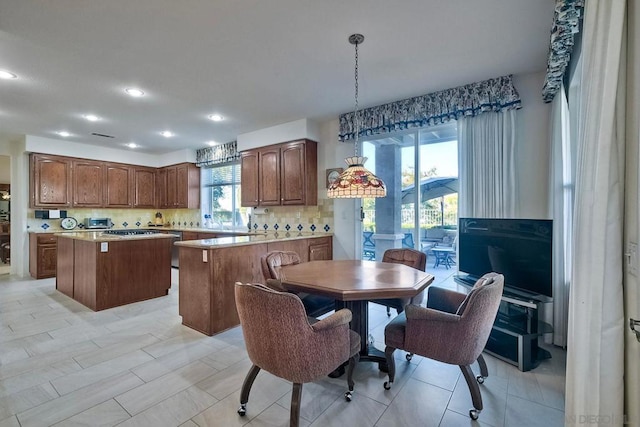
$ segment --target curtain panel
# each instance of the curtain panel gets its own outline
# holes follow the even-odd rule
[[[237,150],[237,141],[234,141],[211,147],[196,150],[196,165],[200,167],[232,162],[240,159],[240,154]]]
[[[491,79],[433,93],[394,102],[358,111],[359,137],[382,134],[417,127],[431,126],[466,117],[476,116],[485,112],[503,112],[508,110],[521,108],[521,100],[510,75]],[[339,140],[344,141],[355,139],[354,111],[340,116]]]
[[[564,75],[567,67],[570,61],[574,43],[574,34],[579,31],[579,23],[584,5],[584,0],[556,0],[549,50],[548,59],[547,71],[542,91],[543,101],[547,103],[553,100],[563,82]]]

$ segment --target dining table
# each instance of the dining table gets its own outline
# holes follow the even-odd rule
[[[328,296],[336,299],[336,309],[344,307],[352,311],[352,318],[350,327],[360,335],[361,345],[360,360],[377,362],[380,370],[387,372],[386,359],[383,352],[370,343],[368,337],[368,301],[375,299],[398,298],[410,298],[417,295],[433,282],[434,276],[417,269],[401,264],[362,260],[324,260],[313,261],[281,267],[281,283],[287,290]]]

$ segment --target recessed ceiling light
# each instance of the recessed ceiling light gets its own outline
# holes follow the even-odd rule
[[[137,88],[128,88],[124,91],[128,94],[133,97],[140,97],[144,96],[144,92],[141,90]]]
[[[133,149],[133,148],[137,148],[138,146],[138,145],[132,142],[127,144],[126,145],[126,146]]]
[[[173,133],[167,130],[168,131],[164,131],[160,132],[161,135],[167,138],[173,137],[174,135]]]
[[[89,115],[84,115],[84,118],[89,121],[94,122],[101,120],[99,119],[101,118],[97,116],[92,114],[87,114]]]
[[[207,144],[210,146],[214,146],[219,144],[215,141],[211,140],[212,141],[208,141]]]
[[[5,70],[0,70],[0,78],[3,79],[16,79],[17,77],[17,75]]]
[[[223,116],[222,116],[218,114],[212,114],[208,116],[210,120],[215,121],[213,122],[218,122],[224,120]]]
[[[66,131],[61,131],[57,132],[58,135],[64,137],[69,137],[70,135],[70,133]]]

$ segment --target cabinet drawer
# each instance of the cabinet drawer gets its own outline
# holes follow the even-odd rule
[[[57,237],[53,235],[38,235],[37,238],[37,243],[40,244],[55,244],[57,241]]]

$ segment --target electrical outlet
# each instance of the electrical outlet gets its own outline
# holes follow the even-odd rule
[[[300,219],[301,218],[301,214],[300,211],[297,211],[296,214],[296,219]]]

